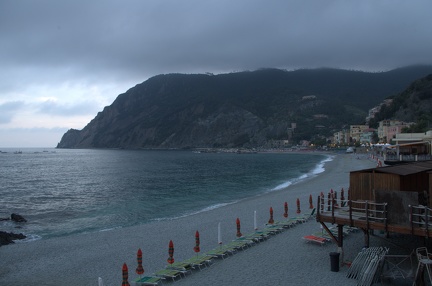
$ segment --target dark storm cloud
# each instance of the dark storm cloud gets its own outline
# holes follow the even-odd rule
[[[3,64],[16,71],[16,77],[22,67],[27,70],[43,68],[55,79],[60,75],[69,77],[90,79],[102,76],[117,78],[137,78],[170,72],[211,72],[240,70],[267,67],[296,68],[325,66],[377,70],[384,70],[415,63],[431,63],[432,39],[430,35],[432,2],[428,1],[198,1],[43,1],[3,1],[0,5],[0,57]],[[49,77],[45,73],[33,75],[35,80],[49,81]]]
[[[91,0],[60,1],[56,0],[0,0],[0,132],[7,133],[14,128],[23,134],[14,138],[0,135],[0,145],[5,146],[28,138],[27,127],[51,128],[56,126],[80,129],[119,94],[152,76],[162,73],[216,73],[258,69],[268,67],[289,69],[327,67],[376,71],[382,71],[413,64],[432,64],[432,40],[430,29],[432,25],[432,0],[365,0],[359,1],[337,0],[235,0],[181,0]],[[49,137],[41,134],[38,138]]]

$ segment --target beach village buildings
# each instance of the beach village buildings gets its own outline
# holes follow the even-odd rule
[[[376,113],[380,111],[381,107],[385,105],[387,106],[392,103],[392,99],[386,99],[380,104],[370,109],[367,117],[366,118],[366,124],[362,125],[350,125],[349,128],[334,133],[332,141],[333,145],[361,145],[363,144],[368,145],[378,143],[391,143],[396,137],[396,135],[402,133],[403,128],[408,127],[413,124],[394,119],[390,120],[383,120],[379,122],[379,126],[376,130],[369,127],[368,122],[375,117]]]
[[[403,133],[402,132],[403,128],[409,127],[412,123],[408,123],[398,120],[384,120],[379,122],[379,127],[376,129],[371,128],[367,125],[350,125],[349,130],[345,129],[334,133],[332,143],[336,145],[347,145],[364,144],[387,143],[391,143],[397,140],[397,136]],[[373,141],[377,140],[377,142]]]

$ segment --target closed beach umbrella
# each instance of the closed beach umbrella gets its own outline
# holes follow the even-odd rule
[[[195,234],[195,245],[194,250],[196,253],[200,252],[200,239],[198,229]]]
[[[315,208],[313,206],[313,201],[312,196],[310,193],[309,201],[310,205],[309,208],[311,209]]]
[[[130,286],[129,282],[128,281],[128,268],[126,264],[127,263],[124,263],[122,269],[122,277],[123,281],[122,282],[122,286]]]
[[[170,240],[169,245],[169,249],[168,254],[169,252],[169,259],[168,257],[167,261],[169,264],[173,264],[174,262],[174,257],[173,259],[174,251],[174,246],[172,240]]]
[[[297,199],[297,212],[295,213],[300,214],[301,212],[300,205],[300,201],[298,197]]]
[[[103,280],[100,276],[98,279],[98,286],[104,286]]]
[[[257,220],[256,211],[254,211],[254,229],[255,231],[258,230],[257,224]]]
[[[236,219],[237,231],[236,236],[239,237],[243,236],[242,235],[242,233],[240,231],[241,227],[239,218]]]
[[[283,215],[286,219],[288,216],[288,205],[286,201],[284,204],[284,215]]]
[[[335,191],[333,196],[334,202],[335,207],[338,207],[337,198],[337,191]]]
[[[141,275],[145,272],[143,267],[142,264],[142,252],[140,248],[139,248],[137,252],[137,261],[138,265],[136,269],[136,273],[141,277]]]
[[[222,245],[222,237],[221,230],[220,221],[218,224],[218,244],[221,245]]]
[[[273,214],[273,210],[271,206],[270,209],[270,218],[268,222],[269,224],[273,224],[274,223]]]

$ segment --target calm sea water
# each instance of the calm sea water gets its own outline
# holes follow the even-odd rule
[[[0,221],[0,230],[21,232],[29,236],[29,240],[69,235],[74,233],[99,231],[188,215],[209,210],[253,196],[280,189],[323,171],[324,162],[332,159],[328,156],[321,155],[287,154],[265,154],[195,153],[187,151],[154,151],[98,150],[37,149],[23,149],[21,154],[14,154],[14,150],[4,150],[0,155],[0,217],[9,217],[11,213],[19,213],[29,221],[17,228],[17,224],[7,221]]]

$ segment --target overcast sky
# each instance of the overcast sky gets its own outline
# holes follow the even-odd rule
[[[163,73],[221,73],[271,67],[291,70],[301,68],[330,67],[371,71],[384,71],[411,64],[432,64],[432,0],[364,0],[360,1],[304,0],[234,0],[180,0],[121,0],[77,0],[69,1],[47,0],[0,0],[0,147],[54,147],[69,128],[81,129],[106,106],[111,104],[119,94],[155,75]]]

